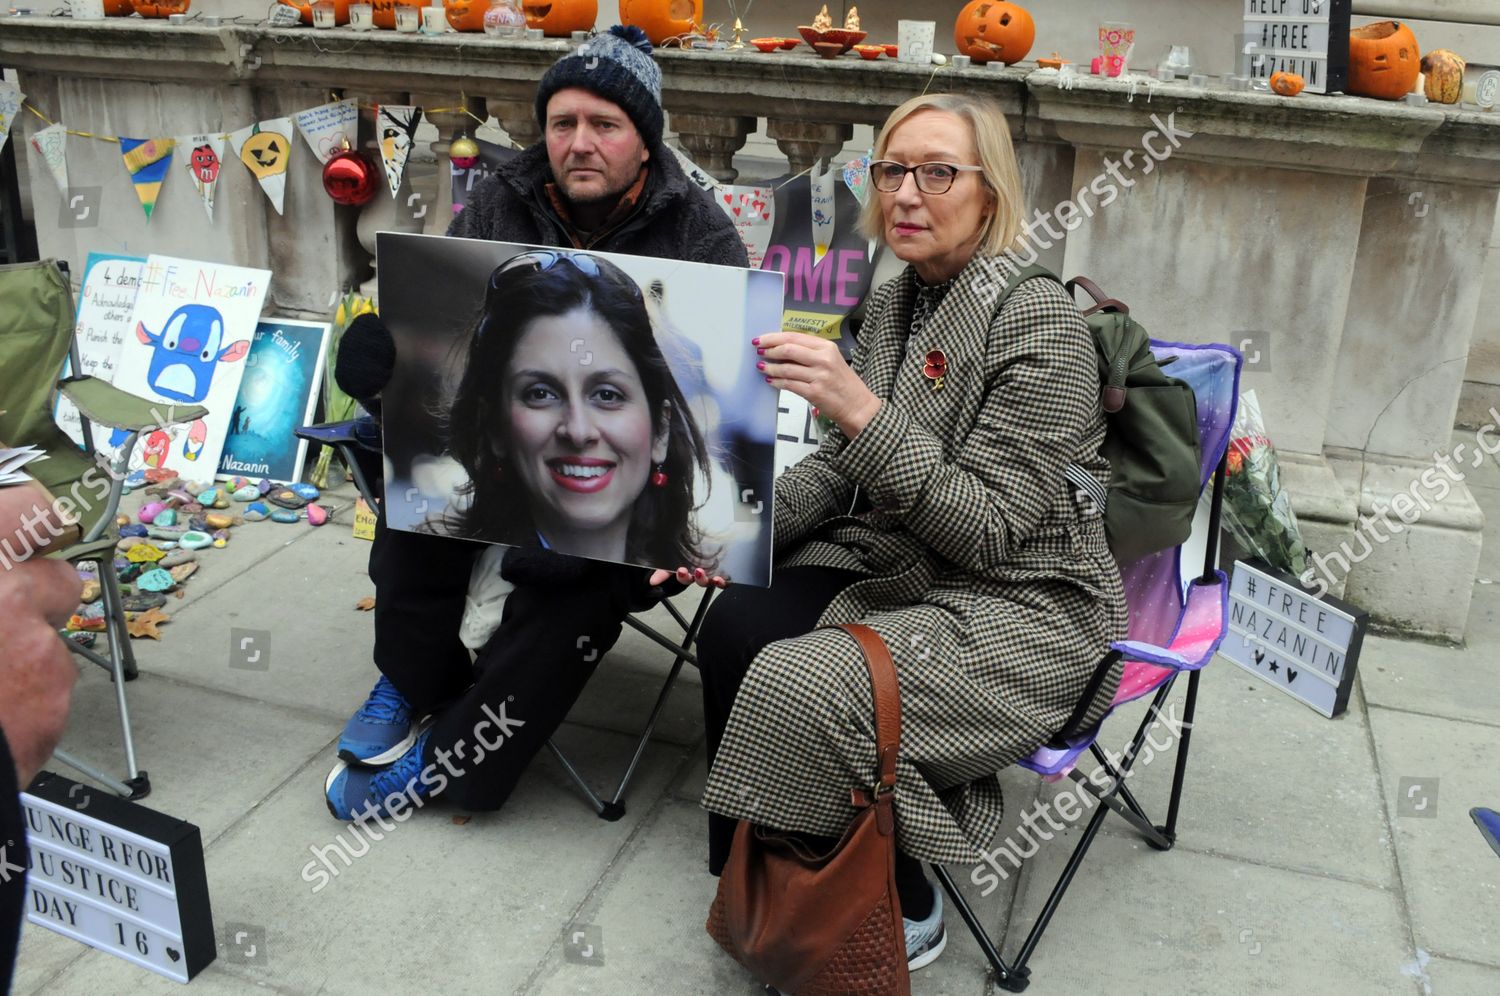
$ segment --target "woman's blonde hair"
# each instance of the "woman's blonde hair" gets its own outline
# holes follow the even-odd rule
[[[956,115],[969,125],[982,173],[978,175],[995,200],[995,209],[981,232],[977,252],[987,255],[995,255],[1014,245],[1020,235],[1025,206],[1020,172],[1005,117],[998,104],[988,98],[956,94],[931,94],[911,98],[893,111],[880,130],[871,159],[884,159],[890,136],[901,123],[922,111],[943,111]],[[884,242],[883,212],[879,196],[873,187],[860,215],[860,226],[865,235]]]

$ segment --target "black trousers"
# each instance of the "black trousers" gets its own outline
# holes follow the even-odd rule
[[[24,914],[25,886],[25,870],[28,863],[24,816],[19,801],[16,769],[4,733],[0,730],[0,850],[0,902],[0,993],[9,992],[21,925]]]
[[[458,635],[471,571],[485,544],[388,529],[380,516],[370,560],[370,574],[376,588],[374,663],[420,714],[439,714],[422,759],[445,777],[444,797],[471,811],[499,810],[513,790],[526,767],[567,715],[599,663],[619,637],[624,617],[631,609],[629,593],[639,591],[643,568],[591,562],[578,564],[574,579],[558,585],[518,585],[507,598],[502,623],[473,663]]]
[[[702,626],[697,643],[703,690],[708,764],[712,769],[739,687],[755,656],[769,643],[806,634],[814,629],[820,616],[839,593],[862,576],[855,572],[829,567],[805,566],[777,570],[771,588],[731,586],[715,599]],[[898,851],[896,866],[897,885],[904,917],[924,920],[932,908],[933,894],[924,877],[920,861]],[[737,821],[717,813],[709,813],[709,866],[711,874],[719,876],[729,855]],[[831,848],[836,840],[809,836],[810,843],[822,849]]]

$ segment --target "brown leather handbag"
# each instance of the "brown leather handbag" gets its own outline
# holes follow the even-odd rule
[[[874,788],[853,787],[850,799],[858,811],[836,846],[826,854],[814,854],[801,838],[740,820],[706,925],[710,935],[761,982],[795,996],[910,996],[903,922],[895,882],[894,792],[900,736],[900,699],[894,663],[881,638],[866,625],[840,625],[858,641],[870,672],[875,708],[879,779]]]

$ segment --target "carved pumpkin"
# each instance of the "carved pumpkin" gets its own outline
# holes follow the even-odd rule
[[[145,18],[165,18],[172,14],[188,12],[191,0],[131,0],[131,5],[134,12]]]
[[[484,16],[489,6],[489,0],[442,0],[447,22],[456,31],[478,32],[483,30]]]
[[[280,4],[292,7],[300,11],[302,24],[312,25],[312,7],[311,0],[307,2],[295,2],[295,0],[277,0]],[[349,21],[349,7],[351,0],[331,0],[335,7],[335,25],[346,25]]]
[[[1457,104],[1461,99],[1465,72],[1467,67],[1464,59],[1449,50],[1438,49],[1430,52],[1420,60],[1420,68],[1424,76],[1424,92],[1431,102],[1446,104]]]
[[[598,0],[522,0],[522,6],[529,28],[541,28],[546,37],[569,37],[573,31],[587,31],[594,26],[598,12]]]
[[[372,20],[376,27],[394,30],[395,26],[395,7],[400,6],[420,7],[426,5],[424,0],[370,0],[373,8]]]
[[[1305,88],[1305,81],[1301,75],[1288,72],[1279,71],[1272,73],[1269,79],[1269,85],[1272,91],[1280,95],[1291,97],[1295,96]]]
[[[1035,36],[1035,25],[1029,13],[1016,4],[997,0],[972,0],[960,12],[955,24],[954,39],[959,53],[968,55],[974,63],[982,64],[991,61],[1000,61],[1008,65],[1018,62],[1026,56],[1033,44]]]
[[[1400,100],[1414,88],[1420,69],[1420,54],[1415,36],[1405,24],[1394,21],[1381,21],[1350,30],[1350,51],[1347,93],[1387,100]]]
[[[641,28],[654,46],[660,46],[668,39],[689,33],[695,24],[701,24],[703,20],[703,0],[619,0],[619,14],[621,23]]]
[[[107,17],[120,16],[130,16],[133,12],[133,7],[130,0],[104,0],[104,12]]]

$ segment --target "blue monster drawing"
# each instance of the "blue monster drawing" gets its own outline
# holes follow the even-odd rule
[[[147,385],[163,397],[177,402],[194,403],[202,400],[209,391],[217,363],[241,360],[249,351],[249,340],[242,340],[221,348],[224,334],[224,322],[217,308],[198,304],[185,304],[172,313],[160,333],[151,333],[141,321],[137,323],[136,336],[143,345],[155,346],[147,376]]]

